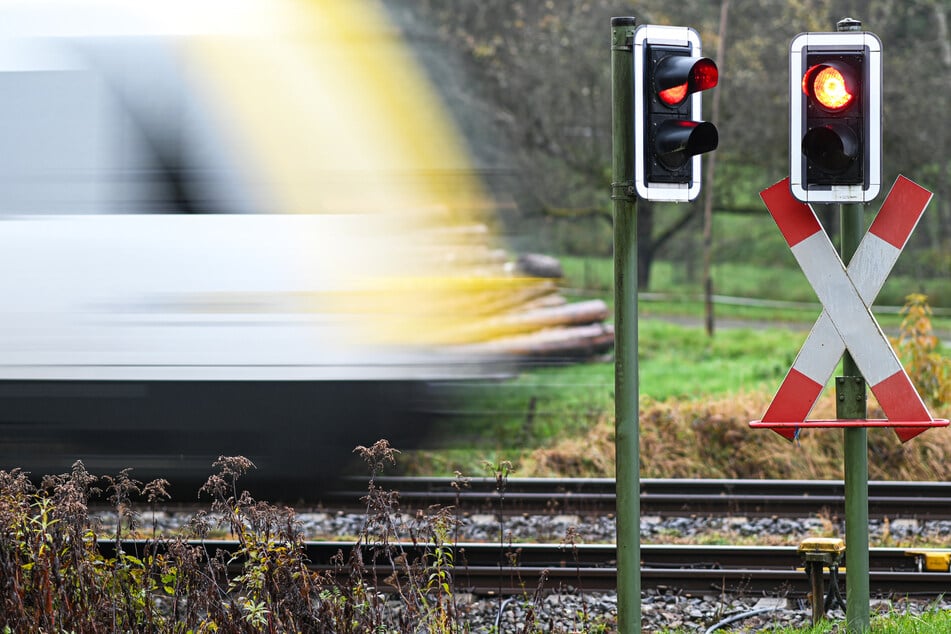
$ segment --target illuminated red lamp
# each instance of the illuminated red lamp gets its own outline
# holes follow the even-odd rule
[[[678,85],[658,92],[659,99],[665,104],[669,106],[676,106],[683,102],[688,93],[688,83],[683,83]]]
[[[832,64],[827,63],[823,64],[817,64],[809,68],[803,76],[802,86],[804,94],[813,99],[824,108],[830,111],[840,111],[848,107],[854,100],[856,85],[851,73],[848,69]]]

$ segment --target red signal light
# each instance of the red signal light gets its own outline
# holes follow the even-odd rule
[[[688,93],[688,85],[686,82],[658,92],[658,98],[665,104],[669,106],[676,106],[683,102]]]
[[[715,150],[719,141],[716,126],[701,120],[702,100],[701,91],[717,86],[718,77],[717,66],[712,59],[701,57],[700,36],[693,28],[643,25],[634,30],[633,46],[634,102],[634,179],[636,192],[641,198],[654,201],[688,201],[696,198],[701,188],[701,154]]]
[[[708,58],[695,58],[671,55],[661,60],[656,73],[656,78],[658,91],[657,98],[668,107],[677,107],[687,99],[688,95],[715,87],[718,82],[718,70],[714,61]]]
[[[706,58],[702,58],[692,67],[690,82],[695,93],[715,87],[718,83],[718,69],[715,63],[710,59]]]
[[[817,64],[807,70],[803,78],[803,90],[806,95],[814,99],[823,107],[831,111],[839,111],[850,105],[854,98],[852,82],[847,72],[835,66],[827,64]]]
[[[796,200],[809,203],[857,203],[872,201],[880,191],[882,167],[882,46],[878,36],[861,30],[798,34],[792,41],[789,50],[789,90],[790,189]]]

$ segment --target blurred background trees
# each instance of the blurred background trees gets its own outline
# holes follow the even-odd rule
[[[640,23],[690,25],[700,31],[706,56],[714,56],[717,47],[721,0],[646,0],[637,3],[597,0],[384,0],[397,26],[407,35],[460,120],[473,151],[504,212],[508,230],[517,248],[596,257],[611,254],[609,23],[611,16],[634,15]],[[834,30],[839,18],[855,17],[882,39],[884,64],[883,183],[888,187],[901,172],[936,194],[898,269],[919,279],[951,279],[951,128],[940,119],[951,107],[951,4],[945,0],[730,0],[725,55],[716,61],[720,69],[720,137],[714,193],[716,263],[742,257],[772,265],[782,244],[769,236],[775,232],[756,194],[788,174],[788,46],[797,32]],[[691,204],[638,203],[640,275],[643,289],[648,287],[652,261],[663,259],[675,262],[687,278],[699,273],[702,198]],[[836,217],[822,209],[816,209],[835,233]],[[951,306],[951,296],[931,303]],[[884,194],[869,209],[875,211]]]

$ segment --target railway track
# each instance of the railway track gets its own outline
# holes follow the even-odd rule
[[[800,517],[825,512],[838,515],[844,512],[844,483],[840,481],[792,480],[660,479],[643,479],[641,483],[641,514],[648,515],[685,516],[706,514],[725,515]],[[467,512],[490,512],[504,514],[537,513],[614,513],[616,501],[614,479],[509,478],[500,492],[495,478],[472,478],[457,488],[455,480],[448,478],[385,477],[375,479],[376,486],[399,491],[402,508],[425,508],[431,505],[456,506]],[[951,482],[896,482],[874,481],[869,483],[869,516],[875,518],[914,517],[920,519],[951,519]],[[338,490],[322,496],[323,502],[335,508],[343,507],[358,508],[360,499],[366,492],[366,480],[348,479]]]
[[[641,583],[643,589],[700,594],[748,593],[804,597],[811,589],[796,547],[666,545],[646,544],[641,546]],[[510,594],[569,586],[589,591],[616,590],[616,547],[612,544],[580,544],[574,545],[513,543],[500,546],[497,541],[452,543],[454,565],[450,571],[456,590],[484,594]],[[455,488],[451,479],[411,478],[377,478],[375,485],[399,491],[403,513],[435,504],[456,506],[464,513],[489,512],[496,515],[526,513],[614,513],[614,480],[509,479],[500,492],[494,479],[473,479],[467,487]],[[720,514],[793,516],[812,515],[824,509],[836,514],[844,502],[842,482],[830,481],[695,480],[642,480],[641,514],[678,515]],[[870,554],[870,592],[882,596],[938,596],[951,592],[951,573],[921,571],[915,558],[901,549],[873,548]],[[942,518],[951,517],[951,486],[939,483],[875,482],[870,483],[870,508],[872,516]],[[314,569],[347,577],[353,541],[307,541],[302,554]],[[359,499],[366,494],[366,483],[353,481],[323,500],[334,511],[350,506],[361,514],[367,512]],[[392,572],[390,557],[365,546],[361,556],[371,583],[382,588]],[[400,562],[432,562],[432,546],[393,542],[389,545],[406,555]],[[237,542],[209,540],[191,543],[212,555],[221,549],[231,558],[239,549]],[[147,548],[147,541],[123,541],[123,551],[141,554]],[[115,543],[99,541],[104,556],[115,556]]]
[[[641,581],[643,589],[667,590],[701,594],[720,593],[758,593],[803,598],[810,590],[796,547],[753,547],[674,545],[641,545]],[[548,589],[569,586],[591,591],[616,589],[616,550],[614,545],[578,545],[572,548],[546,544],[516,544],[460,543],[452,545],[455,560],[451,572],[456,590],[484,595],[530,592],[541,585]],[[951,592],[951,572],[917,572],[915,560],[901,549],[873,548],[870,552],[870,593],[883,596],[937,596]],[[352,542],[322,541],[304,543],[304,554],[312,569],[338,574],[342,579],[350,575],[350,566],[334,560],[348,561],[353,546]],[[383,590],[386,586],[384,581],[393,572],[389,558],[380,549],[364,546],[362,556],[365,574]],[[432,562],[432,548],[410,543],[389,543],[393,559],[403,553],[407,562]],[[211,556],[221,550],[240,566],[239,545],[236,541],[207,540],[190,544],[201,547]],[[148,548],[154,553],[165,548],[163,544],[139,540],[122,541],[123,552],[142,556]],[[99,541],[102,556],[115,557],[115,542]]]

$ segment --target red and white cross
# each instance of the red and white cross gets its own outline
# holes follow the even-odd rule
[[[810,206],[795,199],[790,192],[788,178],[761,192],[762,198],[781,231],[794,256],[823,305],[823,312],[815,324],[762,420],[752,422],[750,426],[770,428],[791,440],[798,428],[810,426],[891,426],[903,443],[931,427],[948,425],[947,421],[932,418],[870,310],[872,304],[933,195],[905,177],[899,177],[846,269]],[[848,350],[889,420],[835,421],[806,421],[807,418],[845,350]]]

